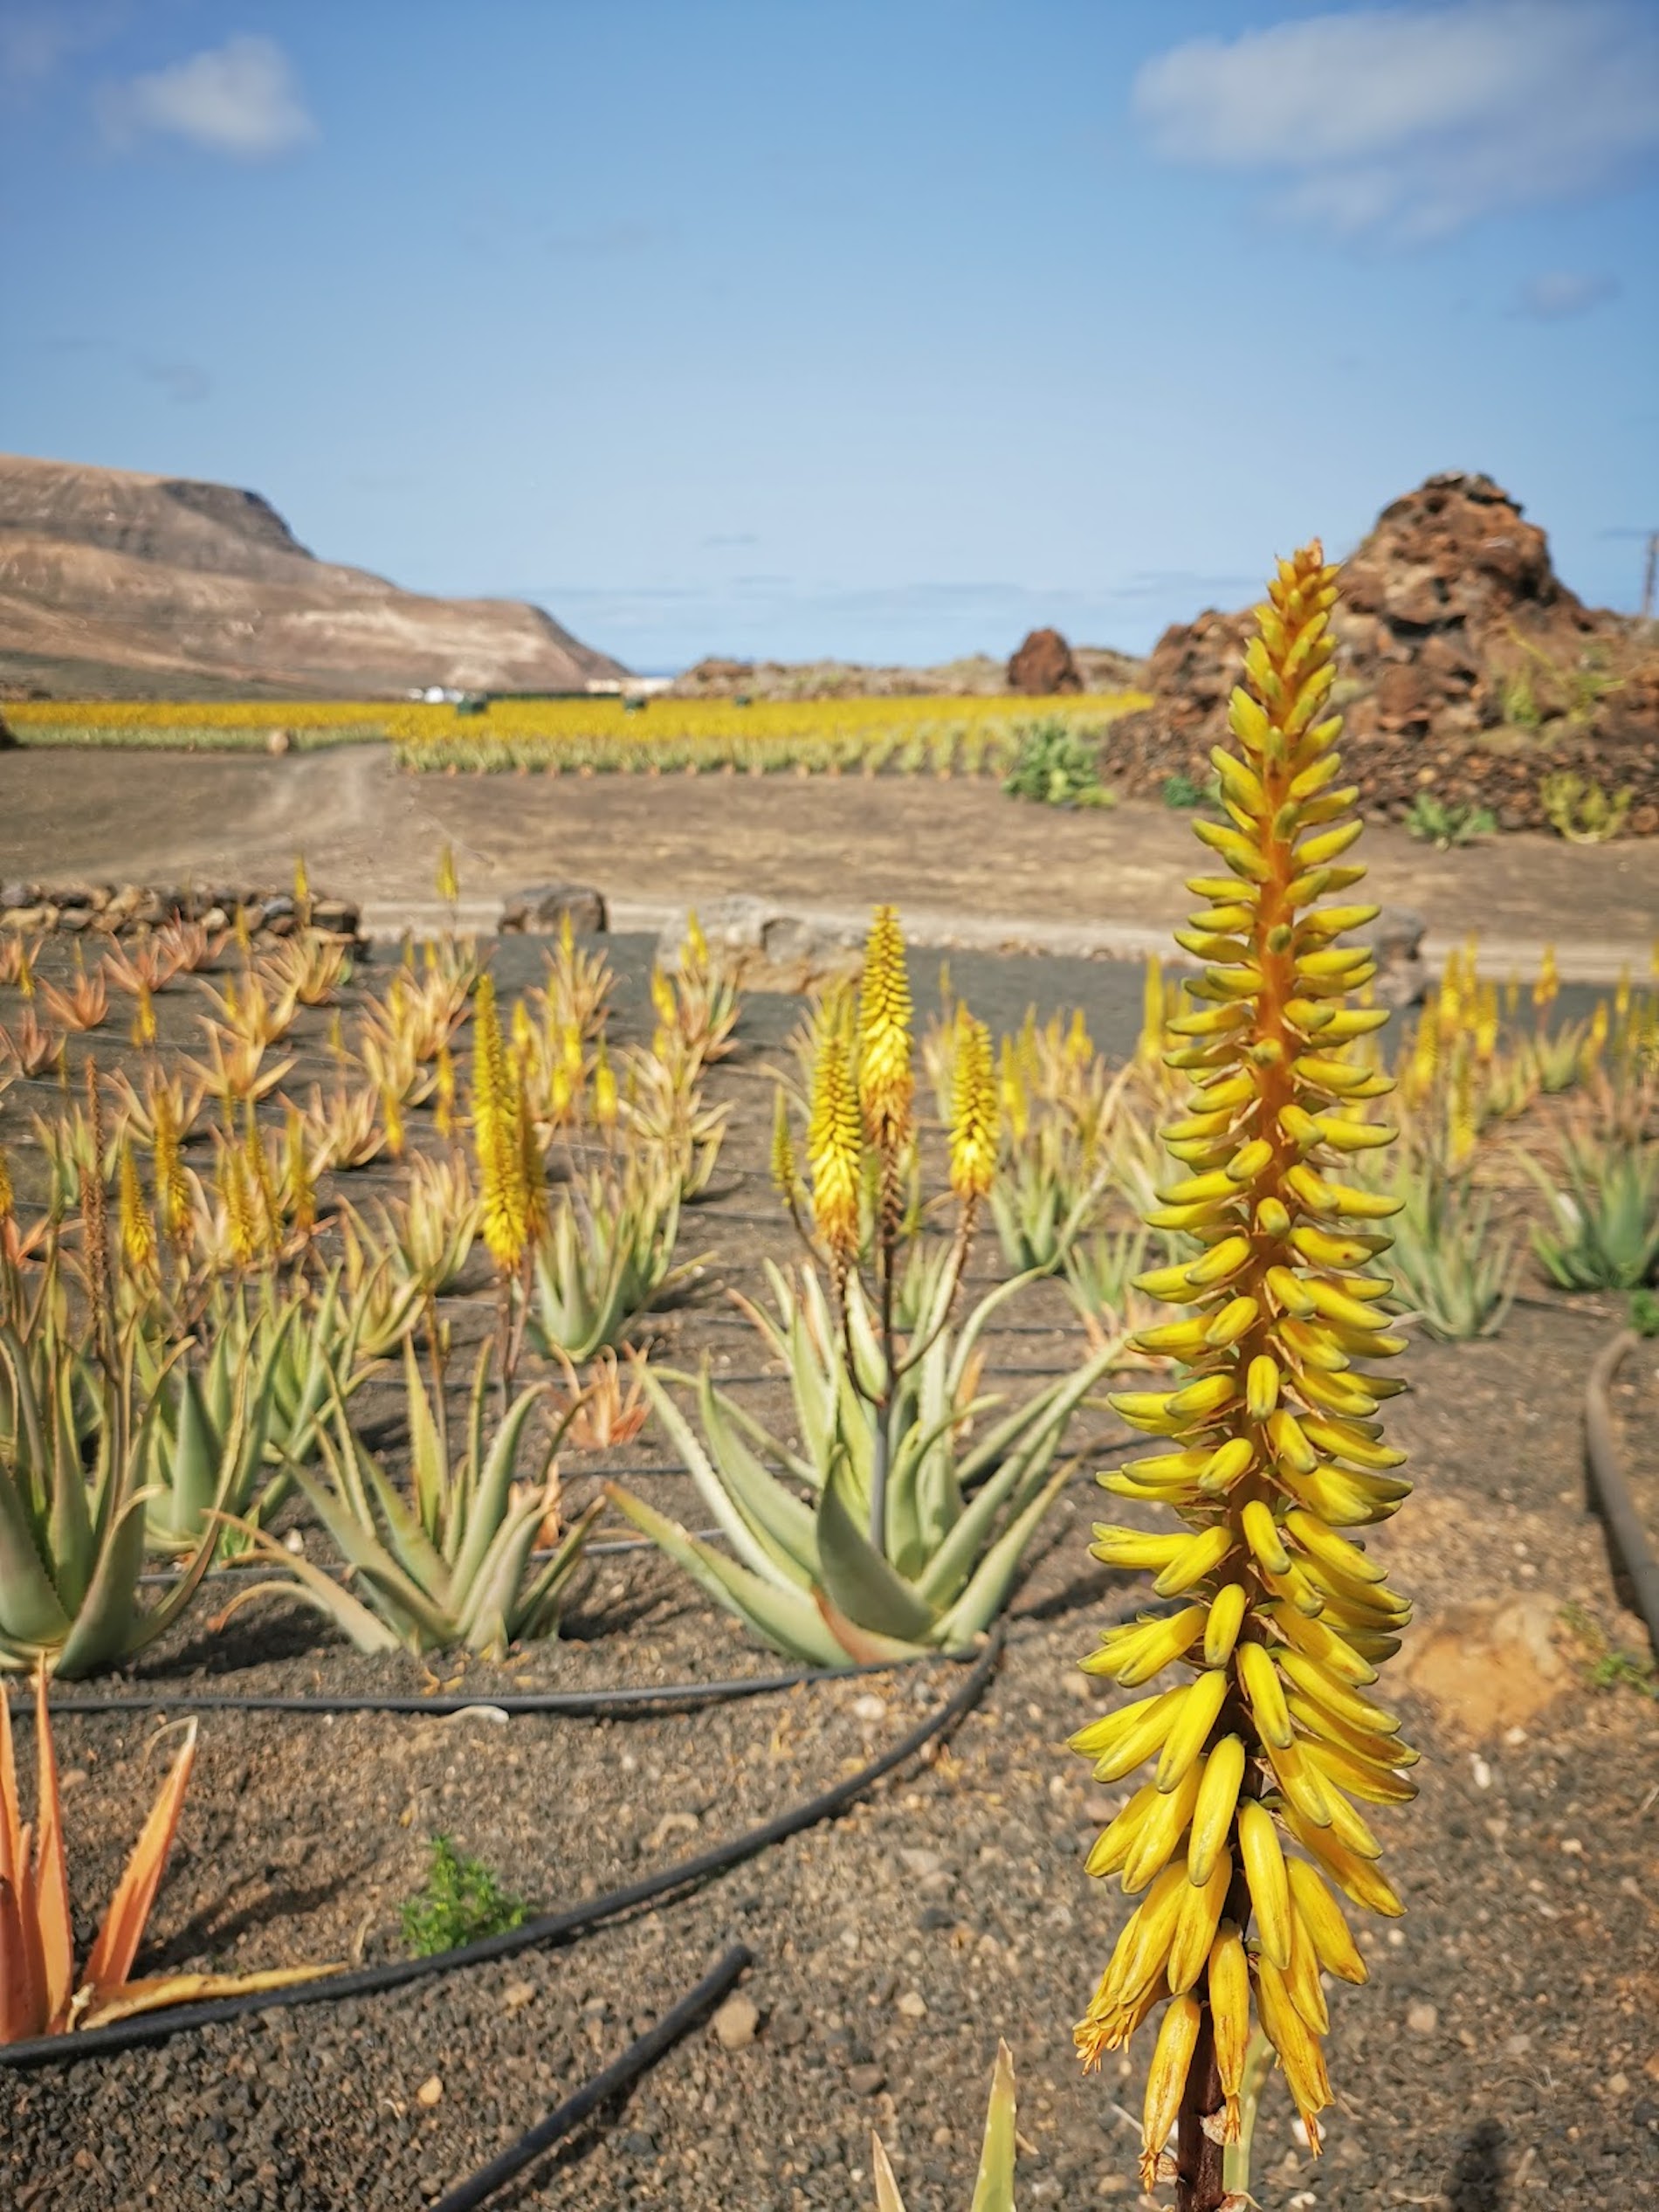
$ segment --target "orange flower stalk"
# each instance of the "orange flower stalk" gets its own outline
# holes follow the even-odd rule
[[[1104,1782],[1153,1769],[1095,1844],[1088,1871],[1144,1893],[1076,2036],[1089,2065],[1168,2002],[1147,2093],[1142,2173],[1148,2189],[1162,2178],[1172,2131],[1181,2212],[1205,2212],[1222,2202],[1222,2143],[1238,2133],[1241,2078],[1253,2016],[1270,2038],[1317,2153],[1318,2114],[1332,2098],[1320,2043],[1328,2025],[1320,1971],[1361,1981],[1366,1974],[1333,1892],[1387,1915],[1403,1909],[1377,1865],[1380,1845],[1355,1804],[1399,1804],[1415,1793],[1401,1771],[1415,1760],[1370,1688],[1410,1613],[1351,1532],[1391,1515],[1407,1491],[1377,1419],[1381,1401],[1401,1389],[1366,1365],[1402,1350],[1376,1307],[1391,1285],[1372,1270],[1395,1202],[1335,1179],[1342,1156],[1387,1142],[1392,1134],[1353,1111],[1392,1086],[1347,1051],[1387,1015],[1345,1003],[1374,972],[1369,954],[1339,941],[1377,910],[1318,903],[1349,888],[1364,872],[1342,858],[1360,833],[1352,790],[1336,789],[1338,717],[1320,717],[1331,687],[1335,575],[1316,542],[1278,567],[1230,709],[1236,748],[1214,751],[1229,823],[1194,825],[1229,872],[1189,885],[1208,905],[1177,941],[1205,964],[1167,1061],[1194,1082],[1187,1113],[1163,1134],[1187,1175],[1161,1191],[1148,1224],[1195,1239],[1198,1255],[1142,1278],[1138,1287],[1189,1313],[1134,1340],[1188,1369],[1174,1389],[1120,1394],[1112,1402],[1127,1422],[1165,1441],[1159,1453],[1099,1479],[1118,1494],[1174,1508],[1186,1527],[1172,1535],[1101,1526],[1093,1552],[1105,1564],[1153,1570],[1156,1594],[1181,1607],[1108,1631],[1084,1669],[1137,1688],[1174,1666],[1185,1678],[1112,1712],[1072,1739]]]

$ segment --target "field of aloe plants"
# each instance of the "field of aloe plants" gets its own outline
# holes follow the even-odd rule
[[[1052,698],[884,696],[740,702],[719,699],[626,698],[491,699],[463,703],[287,702],[31,701],[7,707],[8,718],[25,743],[263,748],[276,727],[299,748],[379,739],[396,745],[401,766],[413,772],[697,772],[732,767],[748,772],[1008,775],[1032,728],[1098,734],[1115,716],[1146,702],[1140,693]]]
[[[15,2205],[911,2205],[1029,2202],[1492,2206],[1538,2179],[1559,2204],[1636,2199],[1659,2145],[1633,2081],[1649,2063],[1653,1948],[1636,1784],[1659,1736],[1597,1541],[1572,1513],[1580,1369],[1612,1325],[1659,1321],[1659,975],[1564,1013],[1552,962],[1504,989],[1461,953],[1404,1021],[1373,1003],[1336,718],[1321,719],[1334,575],[1314,548],[1280,567],[1248,659],[1179,968],[1148,967],[1132,1009],[1018,1008],[995,960],[922,985],[892,907],[873,914],[857,985],[747,998],[693,925],[672,959],[630,941],[437,938],[375,955],[316,927],[303,864],[285,940],[176,920],[127,936],[0,937],[0,2188]],[[1493,1561],[1533,1551],[1587,1675],[1572,1713],[1463,1743],[1411,1668],[1411,1584],[1440,1623],[1513,1593]],[[527,2181],[473,2175],[630,2044],[633,2069],[541,2139]],[[651,2073],[653,2026],[696,1983],[714,2027]],[[1424,1766],[1376,1680],[1396,1654]],[[964,701],[962,744],[999,741],[986,702]],[[857,716],[809,742],[864,748]]]

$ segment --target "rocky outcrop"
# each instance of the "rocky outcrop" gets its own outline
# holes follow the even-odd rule
[[[0,679],[70,696],[375,697],[435,686],[478,690],[581,690],[590,678],[623,675],[620,664],[582,644],[539,608],[511,601],[440,599],[407,591],[367,572],[314,559],[265,499],[229,486],[17,457],[0,457]]]
[[[1444,803],[1489,806],[1505,827],[1542,826],[1545,817],[1539,788],[1547,775],[1565,768],[1633,795],[1628,827],[1639,833],[1659,830],[1659,649],[1651,630],[1608,610],[1587,609],[1553,572],[1545,537],[1509,495],[1485,475],[1446,472],[1393,503],[1342,568],[1342,596],[1332,622],[1338,640],[1336,701],[1345,714],[1344,760],[1368,809],[1399,817],[1425,789]],[[1146,665],[1145,684],[1155,704],[1114,724],[1106,741],[1105,771],[1121,789],[1153,790],[1174,774],[1207,781],[1209,748],[1225,737],[1227,699],[1238,676],[1252,617],[1208,610],[1163,635]]]
[[[1057,630],[1044,628],[1029,631],[1008,663],[1007,676],[1008,689],[1029,696],[1046,697],[1059,693],[1081,692],[1082,681],[1068,644]]]

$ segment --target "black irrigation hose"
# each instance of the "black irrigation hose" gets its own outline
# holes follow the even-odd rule
[[[590,2114],[653,2064],[737,1979],[752,1960],[752,1954],[740,1943],[733,1947],[692,1990],[605,2070],[588,2082],[502,2153],[439,2198],[432,2212],[474,2212],[526,2167],[566,2138]]]
[[[1584,1413],[1586,1454],[1594,1506],[1603,1519],[1610,1541],[1630,1582],[1656,1655],[1659,1657],[1659,1560],[1652,1551],[1619,1461],[1607,1395],[1615,1372],[1625,1356],[1641,1340],[1626,1330],[1610,1340],[1593,1363],[1587,1384]]]
[[[288,1695],[206,1692],[150,1692],[123,1698],[52,1697],[51,1715],[132,1714],[160,1712],[222,1710],[299,1715],[385,1713],[449,1717],[478,1709],[507,1714],[589,1717],[667,1706],[699,1707],[927,1664],[960,1664],[972,1654],[929,1651],[890,1660],[707,1683],[604,1686],[589,1691],[506,1693]],[[24,1724],[34,1715],[34,1701],[19,1697],[13,1705],[13,1723]]]
[[[273,1989],[182,2005],[62,2036],[37,2037],[0,2045],[0,2069],[24,2071],[96,2057],[257,2013],[318,2002],[335,2003],[396,1989],[435,1974],[513,1957],[540,1945],[565,1942],[630,1910],[725,1871],[840,1812],[951,1726],[975,1703],[989,1680],[1002,1646],[1000,1626],[953,1696],[888,1750],[844,1781],[767,1822],[639,1880],[572,1907],[527,1921],[516,1928],[430,1957],[394,1960]]]

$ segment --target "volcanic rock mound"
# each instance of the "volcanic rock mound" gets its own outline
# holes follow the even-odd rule
[[[1546,818],[1539,785],[1563,768],[1633,796],[1628,826],[1639,832],[1659,830],[1659,640],[1652,628],[1608,610],[1587,609],[1553,572],[1545,534],[1488,476],[1442,472],[1388,506],[1342,569],[1342,595],[1332,619],[1338,644],[1335,701],[1345,715],[1345,761],[1369,809],[1403,817],[1421,789],[1447,803],[1489,806],[1505,827],[1540,826]],[[1225,737],[1227,698],[1239,676],[1251,614],[1209,611],[1163,634],[1146,668],[1154,706],[1116,723],[1106,740],[1106,769],[1124,788],[1154,790],[1177,772],[1202,782],[1209,774],[1208,749]]]

